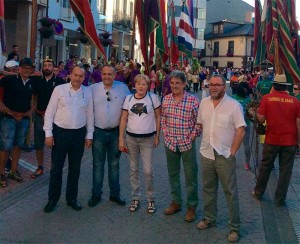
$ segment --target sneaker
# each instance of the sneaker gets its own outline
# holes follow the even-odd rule
[[[44,172],[43,167],[42,166],[38,166],[38,167],[34,173],[32,173],[31,178],[35,178],[43,174]]]
[[[14,172],[10,171],[8,175],[8,178],[15,180],[18,182],[20,182],[24,180],[23,176],[22,178],[18,170],[17,170]]]
[[[245,171],[246,170],[250,170],[250,164],[249,163],[245,163],[244,166]]]
[[[188,207],[185,217],[185,221],[190,222],[191,222],[195,221],[196,217],[195,209],[192,207]]]
[[[235,230],[231,230],[227,238],[229,242],[237,242],[239,240],[239,236],[237,231]]]
[[[204,230],[209,228],[215,225],[215,223],[212,223],[208,222],[208,220],[204,218],[205,219],[203,219],[197,224],[197,228],[201,230]]]
[[[0,179],[0,186],[2,187],[6,187],[7,185],[7,178],[5,174],[1,174]]]

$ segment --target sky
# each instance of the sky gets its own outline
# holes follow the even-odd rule
[[[298,21],[299,23],[300,21],[300,0],[296,0],[296,14]],[[254,4],[255,0],[244,0],[242,1],[246,2],[251,5],[254,6]],[[263,6],[263,4],[264,0],[261,0]]]

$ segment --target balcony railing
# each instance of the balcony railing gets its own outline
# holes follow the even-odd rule
[[[126,30],[132,30],[133,28],[133,21],[132,16],[128,15],[121,11],[115,11],[113,17],[113,26],[116,28]]]

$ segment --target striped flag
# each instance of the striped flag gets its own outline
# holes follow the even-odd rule
[[[194,33],[193,29],[189,15],[188,10],[185,4],[185,2],[183,2],[181,14],[179,23],[178,40],[178,50],[186,54],[186,56],[190,59],[192,59],[192,55],[194,40]]]
[[[170,54],[170,61],[172,64],[176,64],[178,60],[179,56],[178,43],[178,39],[176,27],[175,15],[175,11],[174,4],[173,0],[172,0],[170,5],[171,7],[171,37]]]
[[[187,0],[187,3],[189,15],[191,22],[192,27],[194,27],[194,20],[193,5],[193,0]]]
[[[95,45],[101,55],[107,64],[107,60],[105,51],[103,47],[100,42],[99,38],[97,34],[92,13],[89,2],[88,0],[69,0],[70,5],[80,25],[86,36],[91,42],[91,43]]]

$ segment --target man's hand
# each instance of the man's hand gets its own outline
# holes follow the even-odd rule
[[[90,148],[92,146],[93,140],[89,139],[85,139],[85,148]]]
[[[46,146],[50,147],[51,149],[54,144],[54,138],[52,137],[47,137],[46,136],[45,141]]]
[[[159,136],[160,135],[155,135],[154,140],[154,146],[157,147],[158,146],[160,141]]]

